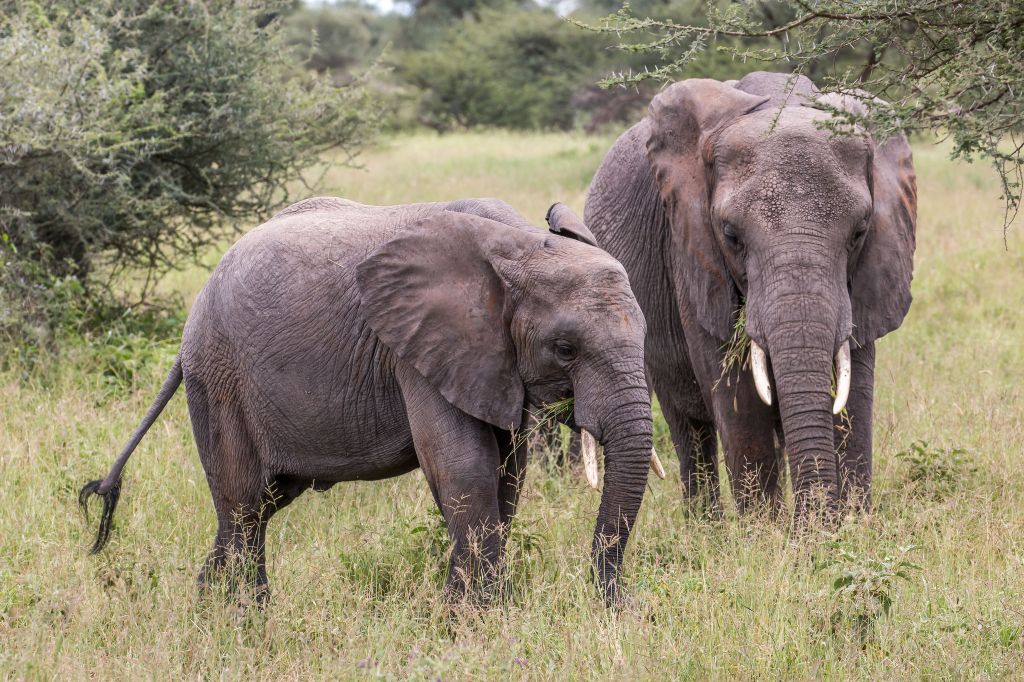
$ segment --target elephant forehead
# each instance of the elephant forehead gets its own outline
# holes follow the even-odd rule
[[[735,174],[748,175],[760,167],[775,166],[791,171],[803,170],[807,173],[826,173],[840,175],[863,175],[870,153],[867,138],[856,128],[849,134],[838,134],[825,127],[832,118],[828,113],[804,107],[790,107],[780,110],[774,108],[742,117],[719,133],[715,138],[711,149],[715,166]]]
[[[526,296],[542,308],[570,313],[579,320],[580,316],[605,315],[613,308],[618,312],[612,313],[617,316],[635,317],[639,310],[623,266],[616,260],[604,252],[594,247],[579,245],[586,248],[570,248],[566,252],[534,254],[524,272],[527,285]]]
[[[832,224],[855,212],[858,204],[857,194],[848,178],[829,174],[825,169],[817,168],[779,166],[755,174],[744,183],[745,187],[740,193],[740,200],[754,213],[757,220],[767,231],[774,231],[789,223],[809,223]]]
[[[866,171],[866,145],[861,141],[836,145],[829,132],[780,120],[780,126],[772,131],[762,120],[757,126],[726,131],[716,145],[716,192],[742,208],[746,218],[751,218],[771,232],[790,221],[832,222],[857,209],[859,204],[869,200]],[[864,150],[863,155],[857,153],[860,147]]]

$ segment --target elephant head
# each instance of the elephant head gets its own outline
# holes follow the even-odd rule
[[[364,314],[379,338],[402,360],[409,363],[454,406],[481,421],[506,431],[520,427],[525,403],[540,405],[573,396],[575,424],[595,435],[605,446],[605,482],[593,543],[594,560],[607,601],[615,600],[623,552],[644,493],[652,443],[651,408],[644,367],[645,321],[620,263],[576,234],[562,236],[523,225],[512,225],[456,211],[446,211],[401,230],[396,237],[365,259],[357,271]]]
[[[851,343],[863,346],[899,326],[909,307],[916,220],[916,186],[909,145],[903,135],[880,141],[854,127],[839,135],[825,126],[832,114],[814,106],[818,95],[809,80],[778,74],[754,74],[734,85],[699,78],[674,84],[651,101],[647,154],[670,219],[677,297],[691,306],[704,330],[724,344],[729,337],[740,305],[744,303],[755,384],[763,401],[777,403],[790,460],[800,516],[817,488],[833,506],[839,499],[832,413],[841,411],[849,385]],[[829,105],[850,107],[848,101],[831,99]],[[833,369],[837,378],[837,396],[832,395]]]

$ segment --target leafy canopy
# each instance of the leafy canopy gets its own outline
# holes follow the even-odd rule
[[[884,132],[895,130],[936,132],[951,139],[953,158],[988,159],[998,171],[1007,208],[1006,225],[1013,220],[1020,203],[1024,150],[1020,120],[1024,106],[1024,3],[1016,0],[775,0],[763,2],[708,3],[706,26],[641,16],[627,7],[586,28],[629,37],[619,43],[624,50],[658,55],[658,64],[641,72],[619,73],[603,83],[629,85],[650,79],[666,81],[677,77],[708,48],[721,49],[754,68],[767,64],[814,76],[823,90],[858,95],[869,105],[866,116],[847,115]],[[871,94],[887,101],[890,106],[874,106]]]

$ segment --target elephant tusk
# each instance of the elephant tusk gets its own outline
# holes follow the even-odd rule
[[[762,401],[768,406],[772,406],[771,385],[768,377],[767,368],[767,359],[765,351],[754,341],[751,339],[750,355],[751,361],[751,367],[757,392]]]
[[[666,476],[666,473],[655,449],[652,447],[650,458],[650,467],[660,479],[665,480]]]
[[[851,382],[851,358],[849,341],[847,339],[839,349],[835,356],[836,378],[836,396],[833,408],[833,414],[839,414],[845,407],[848,399]]]
[[[593,435],[584,429],[581,429],[581,443],[580,450],[586,478],[589,485],[596,490],[598,486],[597,447],[597,442]]]

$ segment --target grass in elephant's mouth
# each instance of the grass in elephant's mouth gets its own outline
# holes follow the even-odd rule
[[[554,420],[563,420],[573,413],[574,405],[574,397],[571,397],[545,404],[535,414],[538,420],[544,422]]]
[[[724,353],[721,364],[722,372],[719,381],[727,376],[734,370],[741,370],[745,368],[749,357],[750,339],[745,330],[746,320],[745,303],[742,303],[738,309],[736,319],[734,323],[731,337],[723,347]]]
[[[532,419],[526,421],[523,427],[513,432],[513,446],[517,447],[522,444],[527,443],[543,429],[550,428],[568,419],[574,408],[574,397],[571,397],[548,403],[529,411]]]

